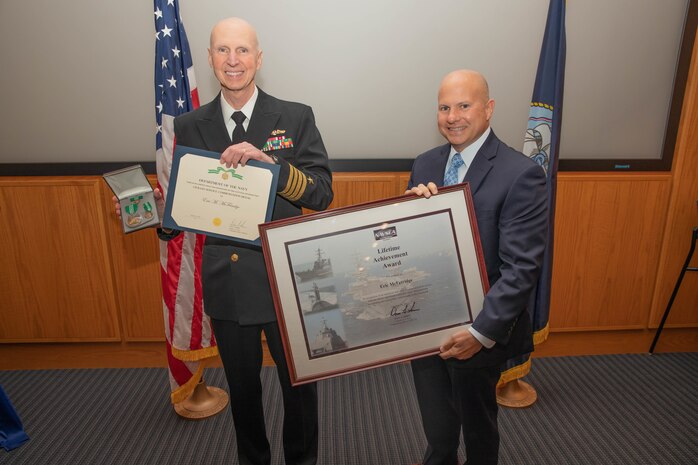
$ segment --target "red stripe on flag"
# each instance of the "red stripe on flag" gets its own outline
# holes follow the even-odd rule
[[[199,108],[200,102],[199,104],[199,100],[198,89],[197,88],[193,88],[190,93],[193,107],[195,109]]]
[[[169,368],[172,375],[174,379],[179,386],[186,384],[193,375],[184,362],[176,358],[172,354],[172,349],[171,344],[167,340],[167,355]]]
[[[163,297],[167,294],[169,298],[166,303],[168,309],[169,327],[170,332],[169,337],[172,341],[175,323],[175,313],[176,297],[178,293],[179,281],[181,269],[182,253],[182,243],[184,238],[184,234],[180,234],[167,243],[168,252],[167,263],[167,280],[163,284]]]
[[[201,267],[203,246],[205,239],[205,235],[196,234],[196,243],[194,251],[194,282],[195,286],[194,299],[194,305],[192,319],[192,336],[190,342],[190,349],[195,350],[201,348],[202,336],[203,305],[202,298]]]

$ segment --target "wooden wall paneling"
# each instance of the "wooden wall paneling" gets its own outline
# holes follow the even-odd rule
[[[161,342],[122,342],[85,342],[72,344],[56,343],[24,344],[0,344],[0,370],[74,369],[85,368],[130,368],[153,367],[167,367],[166,345]]]
[[[698,327],[698,273],[690,272],[685,275],[673,304],[664,327],[689,327],[693,328]],[[663,273],[659,281],[656,295],[648,325],[651,328],[657,328],[664,313],[679,274],[687,255],[690,241],[682,242],[677,240],[675,244],[671,245],[672,249],[678,250],[680,245],[685,245],[682,251],[681,263],[667,261],[667,268],[673,263],[670,270],[662,267]],[[698,251],[694,256],[692,267],[698,267]],[[698,345],[694,348],[698,352]]]
[[[103,229],[104,211],[101,202],[101,179],[84,177],[50,178],[0,177],[0,227],[10,238],[0,250],[0,305],[2,309],[0,321],[0,342],[62,341],[112,341],[120,339],[118,320],[111,270]]]
[[[670,174],[603,174],[559,173],[558,184],[555,231],[555,243],[550,323],[552,330],[592,330],[646,328],[656,275],[670,186]]]
[[[338,172],[333,174],[333,181],[334,199],[329,208],[336,208],[353,205],[370,201],[379,200],[400,195],[405,191],[399,191],[399,181],[398,177],[399,173],[392,173],[382,172],[370,173]]]
[[[657,283],[653,300],[650,321],[650,326],[656,329],[665,310],[690,247],[692,230],[698,226],[698,37],[693,49],[693,55],[687,83],[674,158],[673,179],[669,209],[666,223]],[[698,326],[698,273],[687,271],[672,307],[665,327]],[[691,266],[698,267],[698,253],[694,253]]]
[[[94,368],[118,368],[167,367],[166,344],[159,342],[132,342],[98,343],[86,342],[78,344],[56,344],[52,343],[30,344],[0,344],[0,370],[59,369]],[[538,346],[533,354],[534,358],[542,357],[623,353],[646,353],[655,332],[646,329],[627,331],[570,332],[553,332],[545,343]],[[698,346],[698,329],[666,328],[657,347],[657,352],[676,352],[695,351]],[[220,358],[205,361],[207,367],[221,367]],[[265,348],[263,362],[265,366],[273,366],[273,361]]]
[[[404,193],[407,188],[409,181],[410,177],[410,173],[398,173],[398,189],[400,193],[400,194]]]
[[[534,357],[570,356],[633,353],[647,353],[655,333],[653,330],[645,329],[641,330],[634,330],[575,332],[552,332],[546,342],[535,347]],[[685,328],[667,328],[662,334],[655,353],[695,351],[698,346],[698,330]]]
[[[120,366],[165,366],[157,242],[151,230],[124,235],[112,211],[111,194],[100,177],[72,178],[0,178],[0,228],[12,231],[10,243],[0,251],[0,314],[0,369]],[[649,317],[647,288],[655,276],[663,224],[663,213],[668,202],[670,178],[668,174],[627,174],[618,175],[561,173],[559,183],[557,235],[553,289],[552,333],[549,342],[538,348],[537,356],[645,351],[654,332],[645,328]],[[405,173],[336,173],[337,206],[402,195],[409,176]],[[658,350],[694,350],[698,345],[698,329],[668,329],[662,336]],[[94,213],[79,225],[64,222],[60,214],[63,210],[76,211],[78,204]],[[65,244],[82,243],[85,247],[74,253],[69,263],[64,263],[62,250],[69,249]],[[148,290],[141,295],[128,290],[144,281]],[[119,339],[119,319],[124,336],[122,342],[87,342]],[[53,340],[85,342],[79,345],[45,343]],[[14,344],[9,341],[36,341],[42,344]],[[632,331],[597,331],[628,328],[640,328]],[[68,282],[58,279],[62,276],[76,277]],[[101,208],[93,199],[102,196]],[[47,230],[55,232],[50,238],[44,237]],[[34,212],[27,219],[22,210]],[[682,250],[679,261],[686,256]],[[43,281],[55,281],[48,286]]]
[[[103,202],[106,219],[107,238],[113,266],[116,294],[124,337],[128,341],[165,341],[162,302],[162,294],[159,258],[159,240],[154,229],[145,229],[124,235],[120,222],[113,212],[112,193],[106,183],[102,183]],[[156,182],[155,176],[148,176],[154,186]]]

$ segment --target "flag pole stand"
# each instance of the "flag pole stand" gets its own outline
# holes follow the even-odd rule
[[[529,406],[536,402],[537,398],[537,394],[534,388],[529,384],[519,379],[514,379],[497,388],[497,402],[500,406],[514,408],[524,408]]]
[[[227,393],[222,389],[215,387],[208,387],[202,378],[188,398],[183,401],[173,405],[176,413],[186,419],[197,420],[208,418],[213,416],[223,411],[228,404],[229,399]]]

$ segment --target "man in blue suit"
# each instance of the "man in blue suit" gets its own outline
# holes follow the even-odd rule
[[[496,137],[489,124],[494,110],[494,100],[490,99],[487,82],[480,73],[469,70],[458,70],[446,75],[442,81],[438,96],[438,128],[449,143],[418,155],[413,165],[408,191],[427,198],[437,193],[439,186],[465,182],[470,184],[481,243],[490,287],[481,310],[471,326],[456,331],[440,348],[441,354],[412,361],[412,368],[423,424],[428,444],[423,461],[423,465],[455,465],[462,427],[468,465],[494,464],[498,462],[499,438],[497,419],[496,389],[501,366],[507,359],[533,350],[531,323],[527,308],[539,276],[548,229],[546,177],[543,169],[521,153],[507,146]]]

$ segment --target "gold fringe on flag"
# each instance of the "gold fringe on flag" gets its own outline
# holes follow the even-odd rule
[[[542,343],[546,341],[549,335],[549,322],[545,327],[533,333],[533,340],[534,346]]]
[[[511,381],[522,378],[530,372],[531,366],[530,356],[524,363],[513,367],[501,373],[499,382],[497,386],[500,387]],[[543,328],[533,333],[533,340],[534,346],[538,345],[546,341],[549,335],[549,323]]]
[[[197,370],[187,382],[171,393],[171,401],[174,405],[182,402],[188,398],[195,388],[199,382],[202,376],[204,368],[204,363],[199,363]]]
[[[171,351],[174,357],[181,361],[190,362],[202,360],[208,358],[217,356],[219,352],[218,351],[217,346],[213,346],[195,350],[182,350],[175,348],[173,345]]]
[[[201,379],[203,374],[204,366],[203,360],[218,356],[218,352],[217,345],[200,349],[187,351],[171,347],[171,354],[177,359],[186,362],[199,362],[197,370],[187,382],[171,393],[171,402],[174,404],[180,403],[189,397],[194,390]]]

